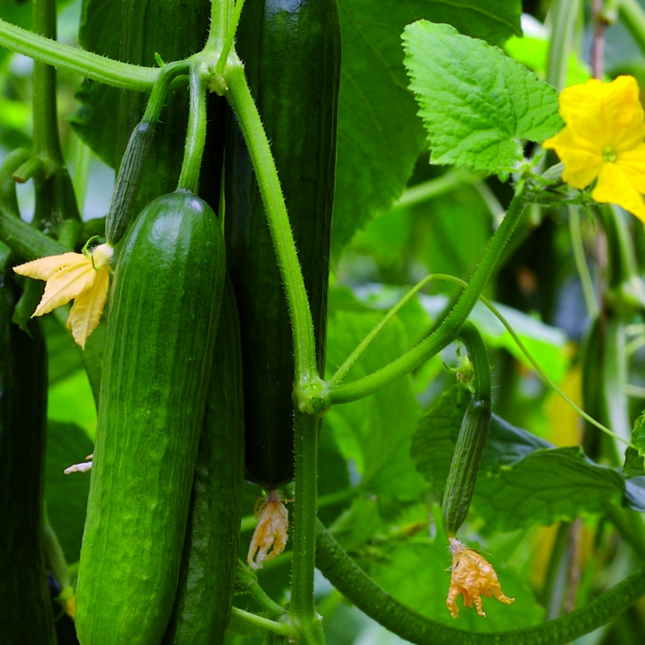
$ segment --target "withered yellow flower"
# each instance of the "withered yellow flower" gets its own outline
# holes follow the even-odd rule
[[[482,608],[481,594],[489,598],[493,596],[504,604],[511,604],[516,599],[507,597],[502,591],[494,568],[482,555],[470,549],[454,538],[450,538],[450,548],[452,556],[451,579],[446,605],[453,618],[457,618],[459,614],[457,603],[458,596],[463,594],[464,606],[471,608],[473,603],[479,615],[485,617],[486,615]]]
[[[283,500],[276,491],[269,491],[267,497],[256,511],[258,522],[252,538],[247,558],[248,565],[255,570],[262,568],[264,561],[269,561],[280,555],[285,549],[288,537],[288,512]]]
[[[110,261],[113,256],[113,247],[108,244],[101,244],[83,253],[71,252],[59,255],[45,257],[14,267],[14,271],[20,275],[47,281],[43,296],[33,316],[40,316],[50,312],[56,308],[74,300],[67,322],[76,343],[84,348],[87,339],[98,325],[106,302],[110,276],[109,267]]]
[[[594,200],[601,203],[611,203],[619,205],[645,222],[645,202],[643,198],[645,191],[645,117],[639,98],[639,88],[634,76],[620,76],[610,83],[605,83],[592,79],[583,84],[564,89],[559,96],[559,111],[566,125],[560,133],[544,142],[543,147],[555,150],[565,167],[562,177],[565,182],[577,189],[585,189],[598,177],[597,183],[591,194]]]

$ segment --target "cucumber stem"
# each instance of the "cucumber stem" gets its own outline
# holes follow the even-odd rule
[[[211,13],[211,19],[208,39],[204,51],[221,51],[225,40],[230,30],[230,18],[233,13],[234,0],[212,0]]]
[[[115,245],[120,239],[125,231],[131,215],[141,183],[146,160],[152,143],[157,125],[170,87],[173,80],[189,69],[190,65],[185,60],[165,65],[154,85],[141,121],[132,132],[118,170],[109,211],[106,220],[106,238],[110,244]]]
[[[317,367],[314,328],[306,290],[276,166],[265,131],[245,77],[243,66],[234,49],[229,57],[225,76],[226,86],[224,93],[239,122],[251,159],[264,205],[272,240],[276,251],[277,261],[284,286],[294,335],[295,375],[295,396],[308,389],[315,396],[323,391],[324,385],[319,376]]]
[[[315,608],[314,595],[314,581],[316,542],[318,442],[318,417],[296,410],[294,422],[295,438],[295,498],[292,527],[293,531],[293,554],[291,592],[289,615],[297,642],[309,645],[324,645],[325,641],[320,620]]]
[[[279,623],[274,621],[243,610],[236,607],[232,607],[231,612],[232,616],[238,621],[247,623],[251,625],[256,626],[282,636],[291,636],[291,629],[289,625],[285,623]]]
[[[155,68],[151,68],[119,62],[84,50],[59,43],[54,40],[33,33],[0,19],[0,45],[16,52],[32,58],[37,61],[61,68],[89,79],[127,90],[150,91],[161,70]]]
[[[632,36],[641,52],[645,53],[645,11],[637,0],[619,0],[618,5],[618,11],[621,21]]]
[[[367,396],[414,370],[453,341],[482,293],[523,213],[525,204],[522,194],[518,193],[513,199],[502,223],[490,241],[468,285],[457,301],[454,307],[434,332],[415,347],[388,365],[365,377],[347,384],[331,387],[326,395],[327,401],[331,404],[350,402]]]
[[[207,117],[205,75],[202,63],[197,63],[190,68],[189,78],[190,96],[190,108],[187,131],[185,151],[177,189],[190,191],[197,195],[199,187],[200,172],[206,137],[206,125]]]
[[[584,607],[560,618],[530,628],[494,633],[475,633],[448,627],[425,617],[397,601],[371,579],[338,544],[319,520],[317,526],[317,566],[325,576],[339,591],[362,611],[398,636],[417,645],[515,645],[520,642],[524,645],[563,645],[607,623],[636,602],[645,592],[645,567],[640,569]]]

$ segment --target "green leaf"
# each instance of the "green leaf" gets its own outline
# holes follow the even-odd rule
[[[343,37],[343,49],[339,111],[338,156],[332,254],[337,258],[345,244],[375,215],[388,209],[400,195],[412,172],[414,164],[424,145],[423,129],[417,115],[417,106],[407,87],[400,36],[406,24],[421,18],[453,24],[460,32],[496,43],[502,43],[513,34],[520,35],[521,2],[517,0],[490,0],[484,4],[479,0],[461,0],[457,9],[453,0],[409,0],[403,3],[398,0],[339,0]]]
[[[386,553],[386,559],[369,567],[369,571],[376,581],[403,603],[427,617],[454,628],[455,622],[446,609],[445,602],[450,582],[450,556],[446,543],[441,540],[430,542],[426,539],[419,539],[403,546],[397,545]],[[484,621],[475,611],[464,608],[460,600],[459,605],[461,610],[458,621],[459,629],[480,633],[516,629],[519,625],[526,626],[537,624],[542,620],[543,612],[538,605],[524,575],[503,565],[503,553],[485,553],[495,567],[503,590],[507,595],[516,599],[513,605],[503,605],[494,599],[484,600],[484,609],[487,615]]]
[[[634,510],[641,511],[645,509],[645,491],[640,481],[626,482],[624,475],[614,469],[599,465],[590,460],[579,447],[556,448],[548,442],[509,424],[493,414],[489,437],[480,468],[473,499],[473,506],[489,525],[501,531],[507,531],[564,520],[572,520],[582,515],[603,513],[609,504],[622,504]],[[441,395],[423,416],[413,439],[412,456],[418,469],[437,491],[443,492],[462,418],[469,396],[465,396],[460,386],[455,386]]]
[[[75,132],[105,163],[114,168],[116,163],[117,121],[118,89],[91,81],[85,80],[74,95],[82,106],[68,120]],[[119,59],[121,12],[121,0],[84,0],[79,36],[79,42],[84,49],[115,59]]]
[[[537,449],[513,465],[501,467],[496,475],[483,478],[476,488],[476,507],[489,524],[501,530],[512,530],[538,524],[550,524],[556,521],[572,521],[581,515],[604,513],[610,504],[620,504],[625,490],[625,482],[620,473],[610,468],[596,464],[586,457],[580,447]]]
[[[645,475],[645,411],[638,418],[635,423],[631,438],[631,441],[637,448],[628,447],[625,454],[625,463],[623,467],[623,474],[628,478]]]
[[[49,420],[46,455],[45,496],[49,519],[58,537],[68,562],[78,562],[79,556],[91,475],[79,473],[65,475],[63,471],[73,464],[81,462],[93,451],[93,444],[84,430],[75,424]]]
[[[395,500],[412,501],[422,488],[422,481],[414,469],[410,456],[411,437],[420,418],[420,409],[413,392],[411,378],[402,378],[367,399],[335,407],[323,418],[323,433],[332,431],[344,456],[352,460],[361,478],[361,485],[365,490],[377,495],[383,506]],[[330,370],[339,365],[376,323],[380,316],[370,313],[338,312],[329,320],[327,365]],[[400,355],[407,346],[407,336],[400,322],[394,321],[374,342],[352,370],[352,376],[359,377],[371,372]]]
[[[558,132],[562,127],[555,88],[541,81],[525,67],[505,55],[500,49],[480,40],[462,36],[452,26],[420,21],[406,27],[403,38],[406,54],[405,63],[411,79],[410,87],[417,97],[431,146],[431,163],[465,165],[491,173],[514,167],[523,157],[521,138],[539,142]]]

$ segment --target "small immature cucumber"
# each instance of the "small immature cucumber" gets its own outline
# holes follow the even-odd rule
[[[444,528],[449,538],[455,537],[457,531],[465,520],[469,510],[479,468],[490,429],[492,411],[491,398],[491,370],[485,346],[477,329],[470,323],[465,323],[460,333],[460,338],[467,346],[469,357],[474,367],[473,398],[468,405],[464,415],[453,455],[442,504],[442,517]]]
[[[53,645],[56,641],[51,603],[48,590],[43,545],[43,493],[46,429],[47,366],[45,345],[38,321],[32,321],[29,326],[30,336],[11,322],[17,294],[9,273],[7,247],[0,243],[0,514],[2,525],[0,536],[0,641],[5,645]]]
[[[127,233],[116,264],[110,298],[96,443],[77,588],[77,632],[82,645],[159,645],[166,630],[175,599],[200,434],[202,428],[218,316],[222,298],[225,269],[224,243],[219,223],[208,205],[189,191],[180,191],[158,198],[145,208]]]
[[[227,282],[217,333],[213,363],[213,374],[208,394],[207,408],[199,446],[187,533],[176,600],[171,620],[163,644],[170,645],[222,644],[229,620],[237,563],[243,491],[244,467],[244,435],[242,369],[238,316],[232,286]]]
[[[157,67],[157,54],[166,64],[184,59],[201,50],[206,42],[208,34],[210,3],[204,0],[121,0],[120,60],[134,64]],[[152,142],[149,157],[155,163],[148,163],[139,182],[137,205],[139,209],[153,199],[174,189],[177,184],[183,155],[187,121],[188,90],[184,87],[169,94],[166,106]],[[117,164],[119,165],[127,146],[130,134],[142,120],[148,97],[143,93],[133,91],[119,92],[118,119]],[[219,178],[219,169],[213,173]]]
[[[308,294],[316,336],[318,367],[322,371],[324,364],[331,223],[335,176],[337,105],[340,77],[341,42],[337,0],[247,0],[244,6],[236,44],[274,154]],[[288,310],[261,197],[240,131],[230,127],[226,144],[226,235],[230,271],[240,311],[244,371],[247,477],[268,489],[274,489],[294,479],[293,432],[293,342]]]

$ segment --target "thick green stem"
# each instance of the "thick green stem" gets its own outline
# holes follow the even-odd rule
[[[339,385],[329,389],[328,399],[331,404],[353,401],[369,395],[388,384],[414,370],[453,341],[484,289],[508,241],[521,218],[524,208],[524,202],[520,193],[513,200],[502,223],[489,243],[467,287],[457,301],[454,307],[436,330],[426,339],[395,361],[375,372],[359,380],[343,385]]]
[[[229,55],[233,47],[242,11],[244,4],[244,0],[238,0],[235,4],[235,8],[230,21],[226,35],[223,41],[219,59],[216,65],[215,71],[216,75],[221,75],[224,73],[228,60]]]
[[[40,36],[0,19],[0,45],[44,63],[62,68],[90,79],[123,89],[142,91],[150,91],[161,70],[122,63],[81,49],[61,44],[51,39]]]
[[[221,51],[227,34],[229,31],[229,27],[234,10],[234,0],[212,0],[211,13],[211,20],[208,40],[205,50]]]
[[[567,70],[570,53],[572,49],[573,32],[580,8],[580,0],[555,0],[550,8],[551,28],[551,37],[549,41],[549,46],[546,76],[547,82],[555,86],[557,90],[561,90],[566,86]]]
[[[619,17],[627,29],[642,52],[645,53],[645,11],[637,0],[619,0],[618,7]]]
[[[594,318],[598,313],[599,309],[593,282],[587,265],[581,231],[581,225],[579,208],[573,207],[569,207],[569,214],[570,233],[575,262],[578,274],[581,284],[588,314]]]
[[[392,632],[404,639],[418,645],[531,645],[563,645],[607,623],[636,602],[645,592],[645,569],[642,568],[586,606],[560,618],[529,628],[497,633],[474,633],[452,628],[426,618],[397,601],[371,579],[343,550],[319,521],[317,527],[317,566],[333,585],[361,610]]]
[[[234,51],[230,56],[226,74],[227,87],[225,94],[238,120],[248,148],[265,208],[271,236],[276,250],[278,264],[285,289],[294,336],[295,370],[295,391],[302,391],[312,384],[321,384],[317,368],[314,329],[307,294],[282,191],[271,149],[259,115],[248,86],[242,65]]]
[[[58,130],[56,97],[56,70],[52,66],[36,61],[33,68],[33,108],[34,130],[33,136],[34,148],[36,152],[45,164],[47,174],[52,170],[64,165]],[[56,39],[56,0],[34,0],[33,15],[34,13],[33,31],[48,38]]]
[[[190,107],[184,156],[178,184],[178,190],[187,190],[197,194],[199,187],[200,171],[206,139],[206,122],[207,118],[206,103],[206,92],[204,76],[204,71],[201,64],[197,64],[192,67],[189,75],[190,95]]]
[[[289,625],[285,623],[280,623],[232,606],[231,613],[231,622],[236,626],[247,622],[251,628],[259,627],[262,630],[267,630],[276,634],[284,636],[291,636],[291,629]],[[251,634],[257,634],[258,631],[251,629]],[[242,627],[239,631],[244,631]]]
[[[293,554],[291,592],[289,615],[296,637],[296,642],[310,645],[321,644],[325,642],[320,621],[315,609],[314,596],[314,579],[316,542],[318,417],[296,410],[294,422],[295,438],[295,499],[292,525],[293,535]]]

